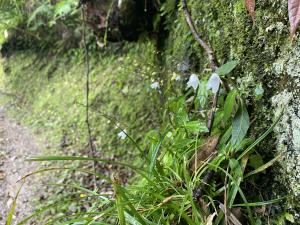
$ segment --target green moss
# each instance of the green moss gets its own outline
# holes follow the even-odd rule
[[[23,122],[36,128],[47,138],[47,142],[58,150],[63,143],[69,145],[68,149],[84,149],[87,143],[87,137],[85,119],[85,98],[86,84],[84,60],[80,56],[73,59],[67,56],[60,56],[38,55],[34,52],[26,51],[17,53],[6,60],[5,65],[7,69],[5,79],[6,89],[18,96],[16,103],[21,109],[22,113],[18,112],[18,116],[22,115]],[[126,54],[98,56],[91,59],[91,72],[90,95],[92,133],[96,138],[95,143],[100,152],[108,156],[115,154],[120,155],[126,155],[129,150],[134,155],[134,146],[127,140],[123,141],[118,138],[119,129],[109,120],[101,114],[107,115],[119,121],[121,127],[136,139],[141,140],[145,130],[158,126],[159,116],[155,108],[158,92],[149,88],[155,77],[156,72],[154,45],[150,42],[123,47]]]
[[[277,178],[282,186],[286,186],[290,193],[297,198],[300,192],[299,165],[300,140],[299,136],[300,132],[298,112],[298,106],[300,79],[299,63],[300,43],[298,39],[292,44],[289,37],[289,26],[286,0],[264,0],[256,1],[256,25],[253,24],[247,12],[243,1],[238,0],[224,1],[215,0],[209,1],[190,0],[189,5],[196,25],[201,37],[210,44],[221,64],[233,59],[238,59],[242,62],[231,75],[228,82],[237,85],[249,101],[247,107],[257,121],[253,124],[252,135],[257,136],[269,127],[280,111],[279,105],[285,105],[286,110],[283,122],[276,131],[277,141],[276,148],[278,152],[287,151],[285,161],[281,163]],[[186,23],[183,13],[179,11],[178,16],[173,25],[166,50],[166,62],[174,68],[185,63],[189,64],[187,73],[195,71],[202,74],[205,69],[209,68],[209,64],[202,49],[194,39]],[[256,84],[261,84],[264,91],[263,98],[258,98],[254,96]],[[259,153],[267,155],[274,151],[271,146],[268,150],[264,147]],[[287,200],[288,207],[297,208],[297,203]],[[274,96],[273,102],[276,112],[274,113],[270,99]],[[291,142],[286,147],[282,142]],[[286,193],[276,193],[281,195]]]
[[[204,1],[190,0],[189,4],[196,26],[203,39],[209,42],[217,57],[220,65],[235,58],[242,61],[228,79],[229,84],[238,86],[243,95],[247,97],[248,108],[251,113],[251,119],[256,119],[251,132],[252,137],[256,137],[269,127],[280,112],[280,106],[286,108],[282,122],[276,129],[277,144],[274,148],[270,145],[263,144],[259,150],[261,154],[267,154],[286,151],[286,160],[282,162],[277,177],[281,184],[286,187],[293,196],[299,196],[300,171],[299,167],[300,137],[300,123],[298,115],[298,106],[300,78],[299,60],[300,56],[300,42],[298,38],[293,44],[289,38],[289,30],[286,0],[256,0],[256,24],[254,25],[245,8],[244,1],[240,0],[221,1],[217,0]],[[204,75],[210,74],[209,63],[203,51],[192,35],[186,23],[183,13],[179,10],[174,17],[169,17],[170,33],[163,50],[163,62],[157,62],[157,52],[155,46],[150,42],[128,44],[126,54],[117,55],[107,54],[92,59],[91,95],[92,109],[92,126],[98,148],[114,155],[116,148],[121,153],[127,154],[128,149],[133,147],[128,143],[120,141],[117,136],[119,130],[115,129],[111,122],[98,113],[101,112],[116,117],[131,135],[141,140],[143,131],[148,130],[150,126],[157,127],[159,119],[159,94],[149,88],[151,83],[159,79],[169,81],[173,73],[187,76],[193,72]],[[32,124],[46,131],[44,135],[54,140],[48,140],[58,146],[65,135],[72,145],[83,148],[86,143],[84,112],[84,98],[85,82],[83,60],[76,58],[71,60],[67,57],[42,58],[33,53],[27,51],[16,55],[8,59],[7,66],[11,71],[7,74],[10,85],[9,89],[17,91],[20,97],[19,104],[28,106],[28,113],[25,117],[28,124]],[[261,84],[264,91],[262,98],[256,98],[254,92],[257,84]],[[293,207],[297,208],[297,203],[290,201]],[[269,143],[274,140],[270,138]]]

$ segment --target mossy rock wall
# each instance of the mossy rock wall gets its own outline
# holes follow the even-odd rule
[[[236,85],[247,97],[248,110],[255,121],[252,126],[251,135],[257,137],[270,126],[284,108],[284,114],[282,119],[275,129],[275,134],[257,149],[259,153],[268,157],[283,153],[285,158],[279,162],[279,166],[273,170],[275,178],[273,185],[274,194],[291,194],[294,198],[288,204],[290,208],[294,208],[299,213],[300,181],[300,128],[299,105],[300,69],[300,40],[298,36],[292,42],[289,33],[288,8],[288,0],[256,0],[256,21],[254,25],[247,11],[243,0],[220,1],[216,0],[204,1],[190,0],[189,6],[197,28],[203,39],[209,42],[221,65],[230,60],[240,60],[240,64],[231,76],[230,83]],[[191,34],[184,18],[183,13],[179,11],[175,21],[172,26],[166,50],[166,63],[174,68],[181,68],[183,63],[188,66],[189,70],[201,73],[210,66],[203,51]],[[263,97],[257,97],[257,87],[262,87],[264,92]],[[284,188],[288,192],[280,193],[279,189]]]

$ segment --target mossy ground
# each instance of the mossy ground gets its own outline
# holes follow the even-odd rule
[[[83,149],[87,143],[85,116],[85,94],[86,90],[85,61],[79,49],[77,53],[73,52],[65,56],[40,55],[30,51],[18,52],[5,60],[6,70],[5,83],[6,89],[12,91],[17,96],[16,105],[22,108],[21,118],[23,122],[36,128],[47,137],[47,141],[54,146],[59,146],[64,138],[68,145]],[[155,97],[157,93],[150,88],[156,73],[155,59],[148,53],[154,51],[151,42],[137,46],[129,45],[124,48],[125,54],[106,56],[96,56],[91,59],[91,80],[90,87],[91,121],[96,147],[101,147],[101,151],[123,154],[127,151],[133,153],[127,149],[129,147],[127,141],[121,141],[118,137],[119,129],[115,128],[114,123],[101,115],[103,114],[119,121],[121,127],[138,139],[141,138],[141,131],[148,129],[150,125],[157,126],[159,119],[155,106]],[[146,97],[148,101],[144,102]]]

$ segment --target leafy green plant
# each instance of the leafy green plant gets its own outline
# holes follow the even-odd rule
[[[129,185],[123,186],[117,173],[112,178],[106,177],[104,178],[112,184],[114,194],[106,196],[96,190],[90,190],[77,184],[73,195],[87,196],[92,194],[93,198],[87,200],[92,207],[82,213],[51,218],[49,223],[74,224],[75,222],[79,224],[184,224],[207,224],[212,221],[216,224],[222,224],[224,220],[229,221],[238,221],[241,225],[244,218],[233,213],[235,209],[241,211],[247,215],[247,220],[252,224],[256,224],[256,219],[251,208],[279,202],[281,198],[267,201],[261,200],[250,203],[242,187],[248,184],[248,178],[264,171],[275,163],[281,156],[275,158],[269,162],[255,165],[249,159],[257,154],[252,152],[258,144],[271,132],[279,120],[280,116],[269,129],[255,140],[247,138],[247,132],[250,126],[249,116],[244,102],[238,89],[230,91],[226,98],[221,96],[225,101],[218,107],[211,137],[207,137],[208,129],[206,125],[206,113],[200,114],[194,112],[190,109],[199,106],[200,97],[210,98],[210,91],[205,90],[204,96],[198,88],[191,99],[191,90],[182,96],[170,96],[165,105],[165,119],[160,131],[152,130],[145,135],[143,147],[139,145],[130,137],[130,141],[140,150],[144,148],[148,149],[142,160],[131,164],[97,158],[66,156],[53,156],[31,157],[30,160],[37,161],[96,161],[107,164],[114,164],[131,169],[135,172],[135,176]],[[233,68],[228,69],[228,63],[220,71],[232,72]],[[27,221],[40,214],[39,210],[35,215],[26,218],[22,221]],[[84,198],[71,199],[80,205]],[[66,200],[59,203],[60,207],[70,202]],[[50,209],[54,205],[44,207],[43,212]],[[52,170],[42,170],[35,173],[44,173]],[[90,171],[99,178],[104,176]],[[204,77],[198,85],[206,82]],[[250,167],[255,170],[249,171]]]

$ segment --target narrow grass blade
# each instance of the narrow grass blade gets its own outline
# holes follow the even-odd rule
[[[150,165],[149,170],[150,176],[153,172],[153,170],[155,166],[157,158],[158,152],[162,144],[165,137],[168,132],[165,132],[163,136],[161,137],[159,141],[155,147],[155,148],[152,153],[150,161]]]
[[[261,206],[268,205],[276,203],[278,203],[284,199],[286,198],[284,197],[280,197],[282,198],[279,198],[267,201],[258,202],[250,203],[234,204],[233,207],[246,207],[244,206],[252,207],[256,207]]]
[[[258,168],[253,171],[252,171],[247,174],[246,174],[244,178],[246,178],[253,175],[264,171],[268,168],[272,166],[272,165],[283,157],[283,154],[280,154],[277,156],[276,157],[265,164]]]
[[[109,182],[110,182],[110,178],[107,177],[101,174],[92,172],[92,171],[81,169],[69,167],[58,167],[54,168],[47,168],[38,170],[28,174],[21,178],[20,180],[22,180],[34,175],[41,173],[54,171],[65,170],[76,171],[88,174],[91,174],[96,176]]]
[[[222,168],[213,164],[209,163],[206,163],[209,165],[216,168],[221,171],[230,178],[230,179],[235,185],[241,197],[245,204],[248,204],[248,202],[246,198],[237,181],[226,171]],[[254,225],[255,223],[251,210],[247,205],[246,207],[249,217],[251,224]]]
[[[38,210],[29,216],[25,218],[16,225],[21,225],[28,224],[28,222],[32,219],[37,217],[43,213],[53,208],[61,206],[68,204],[72,202],[78,202],[78,201],[93,197],[96,197],[94,196],[84,196],[86,197],[81,197],[73,198],[75,197],[71,198],[65,199],[67,197],[64,197],[65,200],[60,199],[55,202],[44,207]],[[72,196],[75,194],[73,193],[69,195]]]
[[[239,160],[247,154],[250,153],[251,150],[263,140],[273,131],[275,126],[277,125],[281,118],[282,118],[283,114],[284,111],[282,110],[279,116],[268,130],[264,133],[257,139],[255,140],[253,144],[252,144],[239,156],[237,160]]]
[[[23,180],[23,182],[19,188],[19,189],[14,199],[8,215],[7,218],[5,225],[11,225],[12,221],[13,215],[15,211],[16,206],[18,197],[19,197],[20,192],[25,182],[25,180]]]
[[[145,178],[150,182],[152,181],[148,179],[147,173],[148,172],[143,169],[126,163],[113,161],[111,160],[106,160],[101,158],[93,157],[83,157],[77,156],[79,157],[73,156],[35,156],[27,158],[27,161],[96,161],[110,164],[117,165],[130,168],[138,174]]]
[[[121,225],[126,225],[125,214],[124,205],[122,197],[120,192],[120,188],[119,181],[115,178],[111,179],[113,180],[112,185],[113,183],[113,187],[115,194],[115,200],[118,213],[119,223]]]

